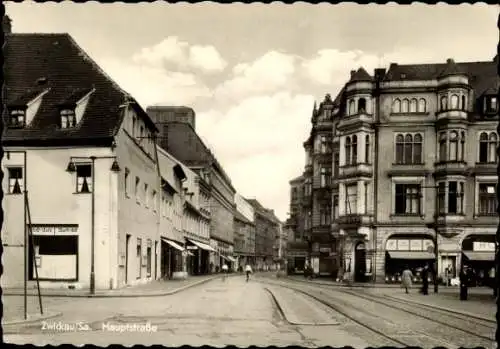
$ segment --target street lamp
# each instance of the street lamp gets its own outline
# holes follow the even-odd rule
[[[438,282],[438,223],[439,209],[440,209],[438,201],[439,200],[438,195],[440,194],[436,191],[440,188],[436,185],[434,186],[424,186],[421,188],[433,188],[435,191],[435,206],[434,219],[432,223],[427,224],[428,228],[434,231],[433,237],[434,249],[434,265],[435,263],[434,270],[434,293],[438,293],[438,287],[439,289]]]
[[[112,159],[114,160],[110,169],[111,171],[116,173],[120,171],[120,168],[116,160],[116,156],[93,156],[85,157],[71,156],[66,171],[72,173],[77,171],[76,166],[73,160],[91,160],[91,181],[92,185],[91,194],[91,260],[90,283],[90,293],[95,295],[95,227],[95,163],[96,159]]]

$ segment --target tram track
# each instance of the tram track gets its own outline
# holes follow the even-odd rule
[[[305,284],[301,282],[287,281],[278,281],[267,278],[258,278],[264,283],[268,283],[288,288],[308,296],[323,304],[353,322],[390,342],[388,345],[429,347],[445,346],[450,347],[478,346],[488,348],[494,344],[494,334],[496,323],[477,317],[471,323],[471,318],[459,313],[442,310],[411,302],[406,304],[404,300],[395,299],[391,297],[363,294],[341,289],[333,289],[327,286]],[[414,318],[412,322],[416,324],[418,331],[409,327],[386,318],[381,322],[380,311],[374,311],[374,304],[387,308],[386,315],[392,312],[401,312],[400,318],[405,318],[409,314]],[[458,340],[464,341],[468,343],[455,344]],[[430,312],[439,316],[428,316]],[[345,296],[351,297],[350,302]]]

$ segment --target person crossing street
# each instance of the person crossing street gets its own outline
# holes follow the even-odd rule
[[[246,264],[245,268],[246,278],[246,282],[248,282],[250,277],[251,272],[252,274],[252,269],[250,265],[248,264]]]

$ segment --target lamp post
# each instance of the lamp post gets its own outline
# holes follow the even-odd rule
[[[435,185],[436,186],[424,186],[421,188],[433,188],[435,191],[435,209],[433,222],[426,225],[428,228],[433,230],[434,232],[433,236],[434,250],[434,293],[438,293],[438,250],[438,219],[440,207],[438,201],[438,192],[439,186]]]
[[[114,160],[110,169],[111,171],[115,172],[119,172],[120,168],[116,160],[116,156],[90,156],[86,157],[72,156],[69,163],[67,167],[67,171],[71,173],[76,172],[77,170],[74,160],[91,160],[91,227],[91,259],[90,282],[90,293],[95,295],[95,161],[98,159],[112,159]]]

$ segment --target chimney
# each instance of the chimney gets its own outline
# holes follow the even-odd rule
[[[12,32],[12,21],[8,15],[4,15],[2,25],[4,34],[11,34]]]
[[[453,64],[454,62],[455,61],[451,58],[448,58],[447,60],[447,64]]]
[[[356,72],[356,70],[351,70],[350,73],[351,79],[353,77]]]
[[[386,69],[384,68],[376,68],[374,71],[375,80],[377,81],[381,81],[385,76],[386,72]]]

